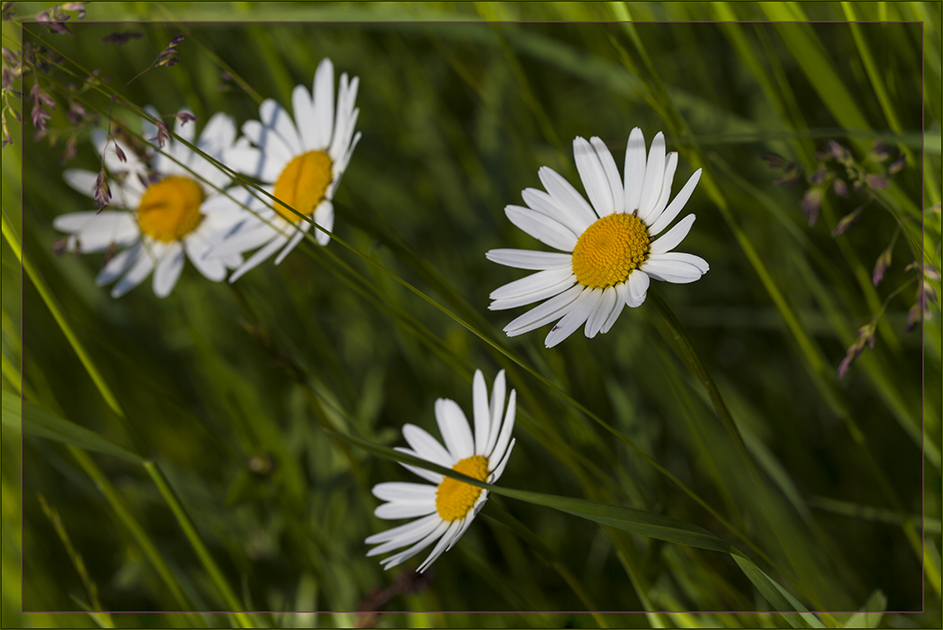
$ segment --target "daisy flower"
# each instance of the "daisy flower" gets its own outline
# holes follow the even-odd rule
[[[563,253],[498,248],[485,253],[489,260],[504,265],[538,272],[493,290],[489,310],[510,309],[547,299],[503,328],[508,336],[524,334],[559,319],[544,341],[547,348],[557,345],[585,323],[585,334],[589,339],[610,329],[625,306],[638,307],[644,302],[651,278],[680,284],[694,282],[710,269],[706,261],[695,255],[671,251],[685,238],[696,217],[689,214],[661,237],[655,238],[674,220],[692,194],[702,172],[699,168],[669,204],[671,186],[677,164],[677,152],[666,155],[663,133],[656,134],[646,161],[644,137],[639,127],[631,131],[626,150],[624,185],[610,151],[598,137],[574,139],[575,162],[590,203],[558,173],[544,166],[537,173],[546,190],[526,189],[521,193],[528,208],[510,205],[504,210],[512,223],[533,237]]]
[[[390,482],[377,484],[371,492],[378,498],[387,502],[375,509],[375,516],[384,519],[420,518],[367,538],[366,545],[378,544],[367,553],[367,557],[409,547],[381,561],[385,569],[398,565],[434,543],[435,547],[417,570],[421,573],[459,540],[485,503],[489,492],[471,485],[421,468],[403,464],[407,469],[435,485],[414,483]],[[516,392],[512,389],[502,425],[506,387],[504,370],[500,371],[495,380],[489,404],[487,388],[481,370],[476,370],[473,382],[474,435],[461,408],[453,400],[437,399],[435,406],[435,415],[445,446],[420,427],[410,424],[403,425],[403,434],[411,449],[396,447],[397,450],[488,483],[495,483],[503,472],[515,442],[511,437],[515,416]]]
[[[206,255],[219,234],[232,229],[244,216],[238,205],[217,190],[227,186],[232,180],[206,159],[172,138],[164,151],[143,158],[120,140],[108,140],[104,131],[93,134],[93,143],[110,174],[109,185],[113,195],[108,210],[71,213],[54,218],[53,227],[69,234],[66,248],[84,253],[123,248],[107,262],[95,281],[100,287],[117,280],[110,294],[117,299],[142,282],[153,271],[153,291],[161,299],[170,294],[183,269],[185,254],[206,279],[221,281],[229,269],[242,263],[240,254],[209,260]],[[212,117],[195,143],[200,150],[218,160],[235,141],[236,129],[232,118],[220,113]],[[98,173],[70,168],[64,172],[64,179],[75,191],[95,197]],[[195,126],[177,119],[174,133],[194,144]],[[157,128],[145,120],[144,137],[157,136]]]
[[[356,77],[349,81],[346,73],[341,75],[335,113],[333,64],[325,58],[316,69],[312,94],[304,85],[297,85],[292,94],[293,118],[274,100],[265,100],[260,107],[260,121],[247,121],[242,128],[244,136],[226,156],[226,163],[241,173],[258,178],[265,184],[261,188],[330,231],[334,221],[333,195],[361,134],[354,132],[359,110],[354,107],[359,81]],[[249,207],[258,214],[248,218],[227,236],[217,255],[225,255],[262,247],[231,275],[229,282],[234,281],[281,249],[275,260],[277,265],[295,248],[310,228],[310,224],[281,203],[274,203],[274,210],[267,199],[254,199]],[[320,245],[327,245],[330,235],[316,229],[315,238]]]

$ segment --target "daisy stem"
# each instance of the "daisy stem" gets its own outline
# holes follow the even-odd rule
[[[705,388],[718,416],[750,470],[755,479],[760,478],[743,439],[730,412],[722,398],[716,384],[697,354],[683,326],[666,301],[657,290],[649,289],[649,295],[670,332],[679,349],[678,354],[693,372]]]

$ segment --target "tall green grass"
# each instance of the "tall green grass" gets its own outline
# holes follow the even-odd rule
[[[289,105],[291,88],[310,81],[322,57],[361,80],[358,127],[364,134],[336,196],[335,238],[326,249],[306,242],[277,267],[265,263],[234,284],[212,284],[188,267],[170,297],[159,301],[145,285],[116,301],[93,283],[102,255],[54,255],[52,217],[92,207],[62,182],[61,149],[33,139],[30,123],[3,154],[3,613],[13,626],[294,626],[931,627],[940,623],[940,304],[934,301],[922,332],[903,332],[917,286],[906,266],[915,259],[940,268],[940,210],[940,149],[940,6],[912,3],[423,4],[235,5],[126,3],[89,7],[86,21],[69,20],[72,36],[54,35],[36,23],[3,23],[4,47],[43,43],[59,52],[77,84],[94,68],[113,81],[75,94],[61,78],[51,128],[65,130],[67,96],[107,113],[111,94],[148,65],[174,35],[184,33],[180,65],[149,71],[121,91],[122,98],[168,115],[188,106],[203,124],[217,110],[250,121],[264,97]],[[699,216],[684,248],[709,260],[712,271],[691,286],[655,284],[643,307],[626,310],[609,333],[588,341],[580,332],[548,351],[539,332],[508,340],[500,330],[514,314],[486,310],[490,291],[521,275],[484,260],[488,248],[536,246],[503,216],[545,164],[577,183],[570,142],[576,135],[603,137],[621,167],[624,143],[635,125],[650,139],[660,129],[680,155],[678,181],[705,169],[688,209]],[[478,367],[491,379],[503,367],[518,395],[518,446],[490,501],[460,543],[419,579],[411,563],[384,573],[362,541],[387,525],[373,516],[372,484],[410,478],[393,460],[406,421],[434,430],[433,401],[448,396],[470,411],[470,377]],[[773,151],[813,173],[830,138],[849,148],[860,163],[879,139],[908,160],[847,232],[834,238],[831,230],[866,197],[826,195],[817,224],[808,225],[799,204],[808,182],[782,187],[761,156]],[[858,331],[880,313],[876,338],[841,380],[836,371]],[[900,225],[890,269],[876,288],[871,269]],[[84,133],[69,167],[97,169],[96,156]],[[143,33],[120,50],[100,39],[117,30]],[[134,113],[116,105],[115,116],[138,134]],[[17,2],[16,15],[29,16],[49,6]]]

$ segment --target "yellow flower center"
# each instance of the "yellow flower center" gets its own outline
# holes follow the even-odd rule
[[[200,207],[204,200],[204,193],[200,185],[190,177],[170,176],[147,187],[137,210],[137,219],[141,231],[158,241],[169,242],[179,240],[197,228],[203,217],[200,211]]]
[[[436,506],[439,516],[444,520],[449,522],[462,518],[472,509],[481,493],[481,488],[447,477],[438,486],[436,497]],[[486,481],[488,472],[488,460],[479,454],[460,461],[452,467],[452,470],[481,481]]]
[[[275,203],[275,210],[288,221],[297,222],[302,219],[284,204],[286,204],[298,212],[310,216],[325,196],[328,187],[332,180],[332,160],[325,151],[310,151],[292,158],[277,179],[273,193],[276,198],[285,203]]]
[[[593,288],[606,288],[626,281],[632,271],[638,268],[648,257],[651,239],[647,227],[635,214],[614,213],[601,218],[588,227],[579,238],[572,254],[572,269],[580,284]]]

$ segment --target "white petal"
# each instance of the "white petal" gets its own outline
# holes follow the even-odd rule
[[[612,212],[624,212],[624,186],[613,157],[603,141],[597,137],[592,137],[590,141],[596,153],[605,173],[613,200],[612,208]]]
[[[524,296],[556,285],[572,276],[572,270],[564,268],[557,268],[538,272],[502,286],[492,292],[489,297],[493,300],[499,300]]]
[[[627,307],[636,308],[642,304],[645,300],[650,283],[650,279],[647,273],[642,269],[637,269],[632,272],[629,277],[627,282],[621,285],[627,287],[627,291],[623,290],[623,298],[629,298],[625,300]]]
[[[512,321],[503,330],[509,336],[516,336],[533,330],[562,317],[569,312],[573,304],[586,287],[578,284],[566,291],[550,299]]]
[[[366,555],[370,557],[398,549],[414,543],[426,536],[436,528],[441,521],[441,517],[436,514],[432,514],[414,521],[409,522],[404,526],[400,526],[406,528],[401,533],[390,538],[383,544],[368,551]]]
[[[622,311],[625,305],[625,298],[619,287],[615,287],[610,289],[615,293],[615,304],[612,310],[607,317],[600,330],[601,333],[607,333],[615,323]],[[627,287],[622,290],[628,292],[628,286],[625,282],[620,287]],[[637,274],[642,272],[636,271]]]
[[[441,474],[408,464],[400,463],[400,465],[417,475],[437,485],[442,482],[444,477]],[[394,447],[394,450],[423,459],[419,454],[409,449],[401,447]]]
[[[657,235],[671,223],[679,213],[690,197],[701,175],[702,169],[698,169],[690,178],[664,211],[651,225],[649,229],[650,234]]]
[[[555,296],[563,292],[573,286],[577,281],[575,275],[570,272],[566,274],[563,279],[552,285],[534,292],[507,298],[495,300],[489,305],[488,309],[494,311],[515,308],[529,304]]]
[[[566,211],[558,205],[550,195],[544,191],[532,188],[526,188],[522,193],[522,197],[527,206],[535,211],[547,216],[568,228],[576,234],[580,234],[590,225],[577,217],[574,213]]]
[[[490,418],[487,388],[484,377],[481,370],[476,370],[473,379],[473,408],[474,430],[475,454],[482,454],[487,445],[490,433]]]
[[[440,520],[435,529],[428,535],[417,543],[412,547],[400,553],[382,560],[381,563],[385,569],[391,568],[410,558],[423,549],[430,545],[435,540],[443,535],[447,530],[449,526],[448,522]]]
[[[365,539],[365,544],[371,545],[386,542],[400,537],[418,528],[425,527],[427,523],[432,522],[432,528],[434,528],[435,524],[441,520],[437,515],[430,515],[423,518],[392,528],[371,536]]]
[[[490,421],[489,438],[484,450],[477,453],[483,455],[492,451],[496,443],[500,433],[501,420],[504,412],[506,389],[506,374],[502,368],[497,375],[493,384],[489,408]]]
[[[659,257],[652,257],[642,266],[642,270],[658,280],[681,284],[693,282],[699,279],[704,274],[698,267],[691,263],[680,260],[663,259]]]
[[[208,279],[218,282],[224,279],[226,274],[226,269],[221,259],[209,258],[206,256],[208,249],[205,242],[191,236],[185,240],[185,247],[187,256],[201,274]]]
[[[415,483],[401,482],[384,482],[374,486],[371,491],[374,496],[385,501],[412,503],[423,501],[435,503],[437,487],[432,485]]]
[[[158,297],[163,298],[170,294],[178,279],[182,271],[185,257],[182,244],[178,241],[170,244],[162,255],[159,260],[154,274],[153,285],[154,292]]]
[[[696,218],[694,214],[689,214],[675,225],[673,228],[651,243],[650,252],[653,255],[668,252],[681,243],[690,230]]]
[[[314,222],[322,227],[329,232],[332,232],[334,221],[334,210],[332,201],[324,200],[318,206],[313,215]],[[330,233],[315,229],[315,238],[319,245],[326,246],[330,240]]]
[[[258,220],[254,217],[249,217],[239,229],[232,231],[230,235],[212,247],[211,251],[205,255],[210,258],[225,258],[233,254],[239,254],[258,247],[267,242],[280,232],[268,224]]]
[[[650,149],[645,172],[645,179],[642,186],[640,201],[637,216],[644,221],[653,211],[661,191],[665,173],[665,142],[663,134],[659,132],[654,138]]]
[[[436,506],[435,501],[422,501],[418,502],[392,502],[382,504],[375,509],[374,515],[379,518],[388,520],[393,519],[411,518],[419,516],[424,516],[436,512]]]
[[[597,216],[588,203],[568,181],[549,167],[541,167],[538,171],[538,177],[556,204],[564,211],[570,213],[579,221],[581,225],[588,226],[596,220]]]
[[[94,197],[98,174],[90,171],[78,169],[68,169],[63,172],[63,177],[66,183],[73,189],[82,194],[90,197]]]
[[[510,458],[510,455],[516,442],[516,439],[512,439],[509,444],[503,457],[495,468],[489,479],[489,483],[494,483],[500,479]]]
[[[668,156],[662,187],[659,197],[652,211],[644,220],[647,226],[653,224],[660,216],[667,206],[671,191],[671,187],[678,162],[678,156],[677,152],[671,152]]]
[[[309,229],[311,225],[303,221],[296,225],[296,229],[290,238],[284,249],[279,253],[274,262],[277,266],[302,240]]]
[[[327,149],[331,143],[334,112],[334,78],[333,65],[330,59],[325,58],[320,63],[316,71],[313,88],[314,117],[317,128],[315,144],[305,149]]]
[[[638,209],[646,170],[645,142],[643,134],[637,126],[631,132],[627,143],[624,170],[625,190],[624,207],[626,213],[632,213]]]
[[[560,223],[542,214],[529,209],[517,206],[510,205],[505,208],[505,212],[511,222],[520,229],[549,246],[571,253],[577,242],[577,235],[571,230]]]
[[[355,108],[355,103],[359,85],[359,77],[354,77],[348,84],[347,74],[343,73],[341,77],[336,113],[336,119],[329,154],[334,159],[348,153],[355,126],[358,112]]]
[[[607,216],[613,212],[613,201],[608,179],[595,151],[589,142],[581,137],[577,137],[573,143],[574,156],[578,172],[593,208],[599,217]]]
[[[261,178],[266,166],[266,162],[271,162],[271,156],[267,159],[263,159],[263,154],[259,149],[246,145],[238,145],[224,152],[222,161],[233,170],[254,177]],[[273,181],[274,178],[264,178],[264,181]]]
[[[326,199],[330,200],[334,198],[334,193],[341,181],[341,177],[347,169],[347,166],[350,161],[350,156],[354,155],[354,150],[360,140],[360,132],[358,131],[344,155],[335,162],[332,171],[334,176],[327,188],[327,192],[323,195]],[[352,125],[356,122],[357,114],[360,110],[355,110]]]
[[[492,450],[484,455],[489,459],[489,465],[492,461],[497,462],[504,457],[505,450],[508,446],[515,422],[516,410],[516,390],[512,389],[508,399],[508,404],[507,409],[498,439],[495,444]]]
[[[139,256],[144,255],[144,250],[142,242],[138,241],[128,248],[120,252],[107,262],[96,278],[96,286],[102,286],[111,282],[127,271],[136,263]]]
[[[403,428],[403,435],[414,452],[421,458],[436,464],[445,468],[451,468],[459,461],[453,457],[440,442],[423,429],[413,424],[406,424]]]
[[[445,550],[446,546],[450,543],[461,528],[463,522],[457,520],[451,522],[448,528],[436,545],[430,554],[420,566],[417,571],[421,573],[425,571]]]
[[[281,234],[276,234],[269,242],[269,243],[257,251],[232,274],[229,279],[230,283],[234,282],[246,273],[260,264],[286,243],[287,237]]]
[[[593,338],[598,334],[609,315],[614,308],[617,301],[617,292],[613,287],[602,289],[598,289],[602,294],[596,309],[592,312],[586,323],[586,327],[584,333],[587,338]]]
[[[286,141],[271,128],[258,121],[250,120],[243,124],[242,130],[245,137],[257,145],[266,161],[270,161],[285,165],[296,155]]]
[[[486,258],[493,262],[507,266],[524,269],[543,270],[547,269],[572,268],[572,258],[571,254],[515,249],[496,249],[486,252]]]
[[[473,521],[476,515],[476,512],[466,516],[465,518],[461,520],[461,525],[457,532],[452,536],[445,550],[447,552],[459,541]],[[485,491],[481,493],[475,507],[479,505],[478,501],[482,501],[487,496]]]
[[[103,211],[99,213],[90,211],[60,215],[53,220],[53,226],[60,231],[72,233],[74,238],[69,239],[68,247],[72,248],[78,239],[80,251],[87,252],[103,251],[112,243],[123,245],[139,238],[140,232],[133,213],[125,211]]]
[[[197,146],[204,152],[217,158],[227,149],[233,145],[236,139],[236,128],[234,118],[220,112],[210,118],[200,136]]]
[[[706,260],[698,256],[692,254],[679,252],[670,252],[653,256],[653,259],[662,260],[667,260],[683,262],[693,266],[703,273],[709,272],[709,265]]]
[[[474,442],[469,425],[464,413],[457,403],[449,399],[437,399],[435,406],[435,416],[447,449],[455,460],[459,461],[474,455]]]
[[[118,281],[111,291],[111,295],[114,299],[120,297],[139,284],[146,278],[153,268],[153,263],[152,256],[145,251],[142,251],[128,273]]]
[[[288,149],[291,155],[298,155],[304,152],[296,127],[291,117],[283,107],[272,99],[267,99],[260,105],[260,115],[262,124],[274,131]]]
[[[318,131],[318,126],[315,118],[313,105],[308,89],[303,85],[297,85],[292,92],[292,103],[294,119],[301,139],[301,143],[306,151],[309,147],[314,147],[316,143]]]
[[[596,306],[601,297],[601,293],[590,290],[582,292],[566,315],[552,328],[545,341],[545,347],[551,348],[563,341],[578,328],[583,325]]]

